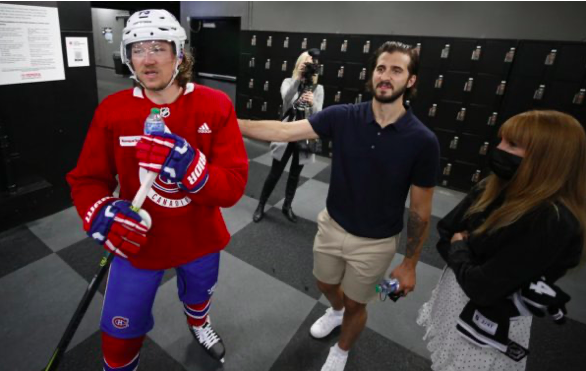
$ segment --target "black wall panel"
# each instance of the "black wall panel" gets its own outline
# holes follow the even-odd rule
[[[22,3],[22,5],[53,6],[58,9],[61,32],[61,39],[65,69],[65,80],[46,82],[0,86],[0,109],[3,113],[0,123],[4,137],[2,141],[5,148],[0,152],[1,162],[7,164],[0,168],[0,231],[25,222],[38,218],[71,206],[68,186],[65,180],[65,174],[74,167],[98,101],[94,57],[90,2],[48,2],[46,3]],[[91,66],[87,67],[68,68],[65,50],[65,37],[88,37]],[[8,176],[12,177],[8,183]]]

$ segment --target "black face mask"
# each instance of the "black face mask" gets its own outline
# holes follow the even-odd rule
[[[498,177],[506,180],[510,180],[515,174],[523,159],[522,157],[518,156],[502,150],[498,148],[494,148],[489,159],[489,167]]]

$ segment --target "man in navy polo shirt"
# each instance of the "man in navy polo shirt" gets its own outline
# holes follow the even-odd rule
[[[391,276],[400,280],[400,291],[404,296],[415,288],[415,268],[424,242],[428,234],[433,192],[439,170],[439,146],[436,136],[419,121],[403,104],[404,97],[409,98],[415,89],[419,60],[418,52],[410,46],[396,42],[385,42],[375,53],[370,66],[372,73],[366,87],[373,93],[374,99],[365,103],[331,106],[307,119],[294,122],[238,120],[243,135],[262,140],[291,142],[303,139],[327,138],[332,141],[332,172],[326,207],[318,216],[318,231],[314,244],[314,273],[319,287],[331,304],[324,315],[313,324],[309,333],[316,338],[326,337],[336,327],[342,325],[340,341],[331,348],[322,371],[340,371],[344,369],[349,350],[365,327],[367,317],[366,304],[376,297],[375,286],[383,277],[393,258],[403,225],[403,216],[407,195],[410,194],[410,207],[407,228],[407,246],[403,262],[392,271]]]

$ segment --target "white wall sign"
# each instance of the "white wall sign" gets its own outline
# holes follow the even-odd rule
[[[66,37],[65,40],[67,55],[68,67],[82,67],[91,65],[90,64],[89,60],[88,37]]]
[[[0,85],[4,85],[28,83],[61,80],[65,79],[59,21],[57,8],[8,4],[0,3]]]

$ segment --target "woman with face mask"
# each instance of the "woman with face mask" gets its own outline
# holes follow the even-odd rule
[[[489,164],[492,174],[478,184],[462,202],[438,223],[440,239],[436,247],[447,265],[429,301],[421,309],[417,322],[428,329],[424,338],[428,342],[434,370],[525,370],[532,315],[549,316],[558,323],[563,322],[566,304],[570,298],[554,282],[579,263],[585,244],[586,216],[586,142],[584,130],[578,121],[569,115],[554,111],[529,111],[510,118],[499,130],[501,142],[492,152]]]

